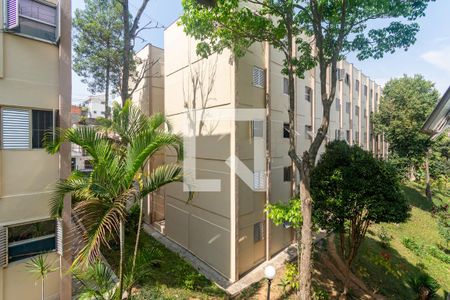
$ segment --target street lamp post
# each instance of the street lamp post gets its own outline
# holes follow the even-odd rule
[[[270,293],[271,283],[276,274],[276,270],[274,266],[273,265],[269,265],[265,267],[264,272],[265,278],[266,278],[268,282],[267,293],[267,300],[270,300]]]

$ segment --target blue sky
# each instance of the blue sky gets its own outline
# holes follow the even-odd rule
[[[382,84],[392,78],[399,77],[403,75],[423,74],[425,78],[436,83],[437,88],[442,94],[450,85],[450,0],[438,0],[429,5],[426,13],[426,17],[419,20],[420,30],[417,36],[417,42],[407,51],[400,50],[393,54],[386,54],[384,58],[377,60],[372,59],[360,61],[352,54],[348,55],[347,59],[371,78]],[[142,19],[142,23],[152,20],[167,26],[173,22],[182,14],[181,0],[151,0]],[[73,101],[75,104],[90,94],[77,75],[73,73]],[[145,31],[142,36],[146,41],[160,47],[163,47],[163,28]],[[74,0],[72,9],[83,8],[83,0]],[[130,0],[132,10],[136,10],[141,0]],[[135,48],[139,49],[146,43],[138,41]]]

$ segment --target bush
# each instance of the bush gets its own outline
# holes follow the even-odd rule
[[[288,287],[295,291],[299,290],[299,278],[297,265],[293,263],[290,263],[286,264],[286,271],[283,278],[281,279],[281,283],[278,285],[282,286],[282,287],[285,292]]]
[[[416,293],[417,297],[416,299],[423,300],[433,299],[436,295],[437,292],[440,287],[436,280],[427,274],[424,273],[419,275],[412,277],[408,280],[408,283],[415,293]]]
[[[328,292],[322,288],[318,286],[314,286],[313,289],[313,299],[316,300],[329,300],[330,298]]]
[[[402,240],[402,243],[405,247],[416,255],[420,257],[423,257],[426,253],[426,252],[423,245],[421,245],[414,241],[413,239],[407,237]]]
[[[388,248],[390,246],[390,242],[393,238],[392,236],[388,234],[387,230],[382,226],[378,235],[379,238],[381,242],[381,246],[384,248]]]

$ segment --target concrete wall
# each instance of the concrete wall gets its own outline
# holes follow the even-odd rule
[[[195,53],[195,42],[187,37],[181,29],[174,24],[165,30],[164,60],[165,87],[164,91],[165,103],[165,112],[175,132],[182,133],[188,131],[197,136],[196,143],[196,175],[198,179],[221,179],[221,192],[203,192],[197,193],[191,203],[187,204],[188,195],[183,191],[181,183],[166,189],[165,215],[167,236],[192,252],[228,278],[234,278],[234,257],[232,253],[232,228],[234,197],[234,179],[225,161],[230,155],[234,139],[234,131],[231,122],[205,122],[201,129],[198,123],[195,127],[185,112],[189,108],[207,112],[217,107],[232,107],[234,100],[234,89],[230,88],[234,80],[234,66],[230,62],[231,55],[227,50],[221,55],[214,55],[206,60],[200,60]],[[166,162],[174,161],[175,157],[168,152]]]
[[[52,44],[3,32],[3,21],[1,8],[0,18],[0,107],[18,107],[30,109],[57,110],[59,106],[59,52],[58,47]],[[49,211],[48,202],[50,198],[50,187],[59,179],[59,159],[57,155],[51,156],[43,149],[15,150],[4,150],[0,148],[0,226],[7,226],[45,219],[49,218]],[[24,269],[27,259],[9,264],[6,268],[0,269],[0,300],[27,299],[40,299],[40,283],[35,284],[35,278]],[[46,299],[57,299],[59,292],[59,272],[55,271],[46,280]],[[48,255],[48,261],[56,261],[54,265],[59,266],[58,256],[54,253]],[[3,8],[4,0],[0,0],[0,7]],[[51,0],[55,5],[57,0]]]

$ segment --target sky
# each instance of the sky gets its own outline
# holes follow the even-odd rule
[[[450,0],[438,0],[435,2],[431,2],[426,12],[426,17],[419,19],[420,31],[417,35],[417,42],[406,51],[398,50],[393,54],[387,54],[381,59],[376,60],[371,59],[360,62],[352,52],[347,56],[347,60],[352,63],[365,74],[383,86],[391,78],[401,77],[406,74],[411,76],[415,74],[421,74],[428,80],[433,81],[442,95],[450,85]],[[172,24],[182,13],[181,0],[151,0],[143,15],[141,25],[151,20],[165,26]],[[163,47],[163,35],[164,29],[153,29],[143,32],[141,36],[145,41],[137,41],[136,50],[141,49],[147,42],[159,47]],[[78,103],[91,94],[78,76],[73,72],[73,102]],[[84,0],[73,0],[73,10],[84,7]],[[140,0],[131,0],[130,5],[132,13],[137,10]]]

